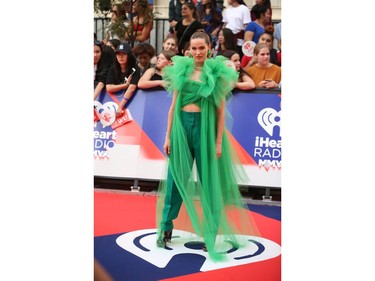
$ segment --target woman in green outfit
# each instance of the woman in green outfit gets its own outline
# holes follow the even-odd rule
[[[166,82],[165,88],[169,92],[173,92],[172,101],[169,111],[164,151],[167,156],[168,170],[167,179],[160,182],[157,206],[157,221],[158,231],[157,246],[167,248],[172,238],[172,231],[181,216],[184,222],[178,225],[179,230],[193,231],[198,239],[203,239],[203,248],[213,260],[224,260],[226,251],[244,246],[246,241],[243,235],[260,235],[244,203],[237,184],[238,180],[246,176],[231,145],[225,130],[225,103],[238,79],[238,73],[225,63],[226,58],[218,56],[214,59],[210,59],[210,37],[204,31],[197,31],[190,37],[190,57],[178,56],[172,57],[173,65],[165,67],[163,71],[163,78]],[[180,214],[186,210],[188,217]]]

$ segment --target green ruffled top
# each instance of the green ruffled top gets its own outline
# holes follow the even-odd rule
[[[217,108],[231,95],[231,91],[238,80],[238,72],[224,62],[228,59],[222,56],[205,60],[199,82],[190,80],[194,67],[194,58],[179,56],[172,57],[173,65],[163,68],[163,78],[166,90],[170,93],[177,93],[176,102],[170,136],[171,150],[167,163],[180,194],[183,200],[183,204],[178,217],[173,223],[175,229],[193,232],[204,240],[210,257],[215,261],[223,260],[229,244],[237,249],[247,242],[242,236],[236,234],[259,236],[258,230],[249,211],[244,203],[237,183],[239,179],[243,179],[247,176],[224,130],[222,145],[222,154],[220,158],[216,158],[216,130]],[[180,110],[183,106],[193,103],[201,107],[201,156],[201,174],[196,178],[193,163],[194,159],[189,150],[186,138],[186,133],[181,121]],[[169,230],[161,227],[162,213],[167,185],[165,180],[160,180],[157,205],[157,218],[158,234],[162,230]]]
[[[217,106],[220,106],[221,99],[225,96],[228,98],[233,88],[238,80],[238,74],[234,69],[227,66],[225,62],[228,59],[223,56],[218,56],[214,59],[207,59],[204,63],[200,80],[202,82],[193,81],[189,78],[194,70],[194,59],[184,56],[172,56],[173,65],[169,66],[163,68],[163,79],[165,81],[165,87],[168,92],[173,92],[173,90],[183,94],[185,96],[183,105],[191,103],[190,98],[194,101],[200,98],[205,98],[212,102]]]

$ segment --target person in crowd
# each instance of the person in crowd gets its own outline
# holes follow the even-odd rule
[[[252,55],[256,57],[256,63],[251,66],[246,68],[245,71],[248,73],[255,83],[257,88],[265,88],[269,89],[274,88],[278,88],[281,81],[281,68],[277,65],[270,63],[270,49],[269,45],[262,43],[257,43],[254,48],[254,54]]]
[[[255,88],[255,84],[254,82],[245,70],[241,67],[241,63],[239,54],[235,51],[231,50],[228,50],[223,52],[223,56],[228,58],[233,63],[236,70],[239,74],[238,81],[236,84],[235,88],[239,90],[251,90]]]
[[[178,41],[176,37],[172,34],[168,34],[163,41],[163,42],[162,46],[163,50],[170,50],[176,53],[175,54],[179,53],[178,52]]]
[[[281,52],[281,22],[280,22],[276,24],[275,27],[274,33],[274,37],[277,41],[277,47],[280,52]]]
[[[236,44],[236,40],[232,31],[228,28],[224,28],[219,31],[218,38],[218,44],[215,46],[213,58],[217,55],[222,55],[223,52],[227,50],[231,50],[238,51],[237,45]]]
[[[243,0],[228,0],[229,7],[225,8],[223,12],[223,28],[229,28],[233,33],[236,39],[237,51],[242,59],[243,54],[242,50],[242,46],[244,42],[244,30],[248,23],[251,22],[249,9]]]
[[[121,41],[117,39],[111,39],[105,44],[108,46],[112,48],[115,53],[117,48],[121,43]]]
[[[124,32],[126,28],[124,24],[127,19],[126,11],[124,5],[120,3],[115,3],[117,4],[112,5],[111,11],[112,13],[110,22],[106,25],[105,30],[105,37],[103,40],[104,44],[108,43],[110,39],[116,39],[120,40],[121,43],[125,41]]]
[[[144,42],[150,38],[151,31],[153,28],[153,15],[147,0],[137,0],[133,2],[132,11],[135,15],[132,20],[133,20],[133,26],[130,25],[128,29],[125,33],[125,38],[127,42],[135,45],[141,42]]]
[[[100,41],[94,40],[94,100],[98,97],[102,90],[104,89],[106,80],[106,75],[105,71],[99,69],[104,67],[99,64],[102,54],[102,45]]]
[[[257,5],[261,6],[265,6],[265,7],[269,8],[270,12],[270,17],[269,21],[265,23],[266,27],[268,25],[272,25],[272,9],[270,0],[255,0],[254,6]],[[251,19],[251,21],[255,21],[256,20],[256,16],[253,10],[251,9],[250,13]]]
[[[170,50],[176,54],[178,53],[178,51],[177,44],[178,46],[177,38],[172,34],[168,33],[166,37],[164,39],[162,45],[162,49],[165,50]],[[155,55],[151,60],[151,65],[156,65],[157,59],[157,58]]]
[[[142,42],[135,46],[132,51],[135,56],[137,60],[137,64],[140,70],[140,77],[144,74],[146,70],[153,66],[151,61],[153,57],[154,57],[156,52],[154,47],[150,44],[146,42]]]
[[[168,20],[170,25],[169,32],[170,34],[174,34],[174,29],[178,21],[181,21],[183,17],[181,13],[182,4],[188,1],[186,0],[170,0],[169,3],[169,8],[168,13],[169,11],[169,16]]]
[[[182,50],[183,56],[185,56],[189,57],[191,55],[190,50],[190,41],[186,42],[183,49]]]
[[[202,25],[199,20],[197,20],[196,8],[193,2],[187,2],[182,5],[181,11],[183,18],[182,20],[178,21],[174,29],[174,34],[178,40],[178,55],[183,55],[182,50],[184,46],[184,44],[190,40],[190,36],[197,30],[203,28]]]
[[[108,72],[106,83],[106,88],[107,92],[114,93],[121,91],[123,91],[121,100],[116,113],[117,116],[122,115],[124,107],[136,91],[140,75],[140,71],[137,65],[135,56],[132,53],[130,44],[125,43],[120,45],[119,45],[116,51],[116,60],[110,68]]]
[[[221,29],[223,24],[222,21],[222,10],[217,7],[216,0],[203,0],[196,3],[198,19],[201,23],[206,33],[210,35],[213,49],[216,46],[218,33]]]
[[[244,41],[253,41],[254,43],[258,43],[260,35],[265,31],[265,27],[270,20],[271,17],[270,8],[267,7],[263,5],[254,5],[251,10],[254,14],[256,18],[255,20],[250,22],[245,28]]]
[[[217,4],[217,6],[222,12],[225,8],[224,4],[224,0],[216,0]]]
[[[108,47],[104,45],[98,40],[94,40],[94,99],[95,101],[105,87],[108,71],[114,60],[112,54],[113,50]]]
[[[157,61],[155,67],[148,68],[144,74],[140,77],[138,84],[138,88],[142,89],[163,90],[164,90],[164,86],[163,88],[164,82],[162,76],[162,71],[164,67],[171,64],[172,62],[172,57],[177,54],[174,51],[170,50],[162,50],[159,54],[157,58]]]
[[[110,40],[107,44],[103,46],[102,56],[110,66],[113,64],[116,59],[116,51],[117,47],[121,44],[119,40],[117,39],[110,39]],[[116,44],[118,43],[119,43],[117,46]],[[115,44],[116,48],[114,48]],[[109,43],[110,44],[112,45],[110,46]],[[114,43],[110,43],[111,42],[112,42]]]
[[[277,56],[279,64],[280,67],[281,65],[281,56],[282,52],[281,49],[281,22],[280,22],[275,25],[274,36],[274,37],[277,41],[277,47],[278,49]]]
[[[270,48],[270,62],[279,66],[281,66],[281,53],[274,48],[273,47],[273,35],[274,29],[272,25],[268,25],[264,28],[267,29],[261,35],[258,43],[263,43],[267,44]],[[248,56],[244,55],[241,61],[241,67],[245,69],[250,66],[254,65],[256,62],[257,57],[255,56]]]
[[[208,59],[211,47],[209,35],[201,31],[197,31],[190,37],[191,57],[181,56],[173,56],[173,65],[163,68],[163,78],[166,82],[165,86],[167,91],[172,94],[172,100],[168,115],[167,128],[164,146],[164,151],[167,157],[168,169],[167,179],[160,182],[156,212],[157,216],[157,246],[163,248],[167,247],[172,238],[172,230],[179,219],[187,223],[178,225],[180,230],[192,229],[203,240],[202,247],[203,251],[207,251],[210,258],[215,261],[225,259],[227,250],[223,249],[230,243],[234,247],[241,248],[246,239],[241,240],[244,236],[235,234],[243,234],[244,229],[252,230],[252,235],[259,235],[256,225],[250,220],[236,181],[238,177],[237,172],[243,167],[235,165],[235,153],[231,146],[225,127],[225,103],[238,79],[238,74],[234,69],[227,66],[224,57]],[[197,174],[196,182],[194,178],[193,164],[195,160]],[[188,216],[181,215],[186,211]],[[184,208],[180,209],[183,202]]]
[[[154,9],[154,0],[148,0],[149,7],[150,11],[153,11]]]

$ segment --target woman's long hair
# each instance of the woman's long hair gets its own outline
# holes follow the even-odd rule
[[[223,28],[222,30],[224,39],[224,45],[227,51],[228,50],[237,50],[236,40],[233,33],[231,29],[227,28]],[[219,47],[220,49],[220,46]]]
[[[132,72],[132,68],[136,68],[136,58],[133,53],[128,53],[127,56],[128,56],[125,69],[125,76],[128,77]],[[115,76],[116,80],[116,81],[121,82],[119,81],[122,73],[121,70],[121,66],[117,59],[117,57],[114,63]]]

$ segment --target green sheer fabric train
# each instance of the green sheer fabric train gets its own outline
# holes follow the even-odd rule
[[[229,242],[234,247],[245,245],[246,241],[240,239],[238,234],[260,236],[259,232],[253,219],[243,200],[237,183],[239,179],[245,179],[246,175],[225,131],[222,143],[222,154],[220,158],[216,158],[216,111],[222,100],[230,97],[232,89],[238,78],[238,74],[234,69],[227,66],[225,62],[226,58],[219,56],[214,59],[206,59],[202,71],[199,82],[190,80],[190,77],[194,69],[194,59],[186,57],[176,56],[171,59],[174,65],[163,68],[163,78],[166,82],[165,87],[169,93],[178,92],[170,137],[171,145],[171,153],[167,160],[167,166],[173,176],[174,181],[183,200],[182,207],[178,216],[173,223],[175,229],[191,231],[203,239],[210,257],[215,261],[225,260]],[[185,130],[182,125],[180,108],[192,102],[201,108],[200,148],[201,174],[195,177],[193,158],[188,147]],[[168,231],[163,224],[163,210],[167,188],[167,180],[160,180],[157,207],[157,218],[158,235],[163,231]]]

